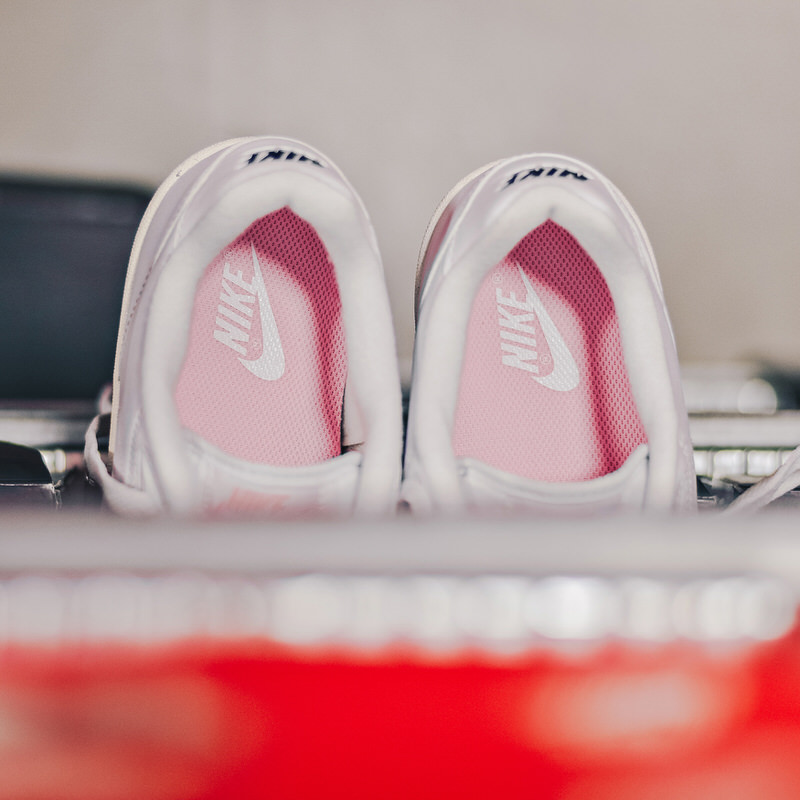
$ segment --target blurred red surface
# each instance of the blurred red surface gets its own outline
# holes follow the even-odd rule
[[[797,798],[800,781],[800,637],[796,631],[776,643],[713,648],[683,643],[649,648],[611,644],[578,653],[538,651],[510,656],[465,652],[447,655],[397,649],[375,651],[291,649],[259,641],[195,641],[169,647],[7,648],[0,659],[0,798],[92,799],[97,798],[443,798],[556,798],[606,800]]]

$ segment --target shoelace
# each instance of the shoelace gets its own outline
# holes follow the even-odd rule
[[[114,478],[110,475],[99,451],[97,436],[101,418],[99,413],[91,423],[85,435],[84,461],[89,475],[101,488],[105,498],[113,497],[116,508],[120,509],[127,516],[144,517],[153,516],[159,511],[159,507],[155,500],[144,492],[125,485]]]
[[[749,513],[757,511],[785,494],[800,485],[800,447],[797,447],[791,454],[783,465],[771,475],[763,479],[743,493],[726,508],[724,513]]]

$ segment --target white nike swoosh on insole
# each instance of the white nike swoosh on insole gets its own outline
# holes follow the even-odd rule
[[[285,372],[285,356],[274,316],[264,282],[254,245],[251,243],[254,272],[253,286],[257,294],[261,322],[262,336],[262,353],[257,359],[250,360],[239,358],[240,363],[257,377],[263,380],[272,381],[279,379]]]
[[[553,360],[553,371],[545,377],[530,376],[539,383],[552,390],[562,392],[570,391],[578,386],[580,382],[580,376],[577,365],[567,345],[554,322],[549,315],[521,266],[517,266],[527,292],[526,303],[536,315],[539,321]]]

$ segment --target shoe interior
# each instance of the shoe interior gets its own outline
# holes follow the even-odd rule
[[[181,424],[226,453],[249,462],[279,466],[302,466],[320,462],[340,454],[343,398],[347,365],[340,297],[333,264],[314,228],[286,207],[255,221],[208,265],[196,291],[188,347],[174,395]]]
[[[530,479],[549,482],[575,482],[600,477],[618,469],[646,438],[632,394],[623,356],[617,317],[609,290],[596,264],[568,231],[549,220],[529,233],[485,276],[474,299],[469,323],[452,439],[456,456],[474,458],[498,469]]]

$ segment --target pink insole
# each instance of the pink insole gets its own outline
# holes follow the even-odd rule
[[[484,278],[474,299],[469,324],[452,440],[456,456],[475,458],[494,467],[529,479],[552,482],[580,481],[596,478],[616,470],[646,438],[631,391],[623,356],[615,308],[607,286],[597,266],[568,231],[549,220],[525,236]]]
[[[251,462],[281,466],[300,466],[319,462],[341,453],[341,416],[347,365],[340,297],[333,265],[315,229],[286,207],[257,220],[223,250],[207,267],[196,290],[188,347],[174,395],[181,424],[230,455]]]

